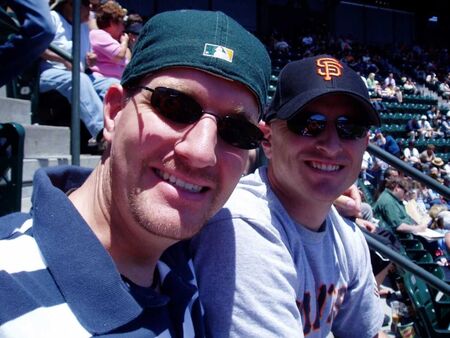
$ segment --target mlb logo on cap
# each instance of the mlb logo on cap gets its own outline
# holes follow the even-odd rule
[[[232,63],[234,51],[231,49],[227,48],[223,46],[207,43],[206,43],[204,47],[203,55],[209,57],[218,58]]]

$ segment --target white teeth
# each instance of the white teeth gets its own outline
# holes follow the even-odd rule
[[[169,182],[173,185],[179,187],[188,191],[197,193],[201,191],[202,187],[201,186],[185,182],[172,175],[168,174],[167,172],[163,172],[159,170],[155,170],[155,171],[159,177],[163,179],[165,181]]]
[[[316,169],[323,170],[321,171],[326,171],[330,172],[339,170],[340,167],[338,165],[326,164],[314,162],[311,162],[312,167]]]

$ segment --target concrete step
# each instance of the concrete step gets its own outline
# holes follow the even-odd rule
[[[25,131],[24,158],[39,158],[43,159],[52,158],[66,158],[70,156],[70,127],[60,127],[41,125],[24,125]]]
[[[71,165],[71,155],[66,157],[61,157],[59,158],[55,157],[35,159],[29,158],[24,159],[23,164],[23,172],[22,177],[23,185],[31,184],[35,171],[40,168],[50,167],[54,166],[63,165]],[[93,168],[97,165],[101,157],[100,155],[89,155],[82,154],[80,157],[80,166],[84,167]]]
[[[27,125],[31,124],[31,102],[26,100],[17,99],[5,97],[0,97],[0,122],[4,123],[11,122],[15,122],[19,123],[23,125]]]

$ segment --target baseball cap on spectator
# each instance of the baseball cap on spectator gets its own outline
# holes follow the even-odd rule
[[[125,28],[125,33],[130,33],[135,35],[139,35],[139,34],[143,27],[142,23],[136,22],[129,25]]]
[[[281,70],[276,91],[270,105],[263,118],[266,121],[276,118],[283,120],[288,120],[296,115],[301,111],[303,107],[312,101],[328,94],[335,93],[345,94],[353,98],[356,102],[360,104],[362,117],[370,125],[380,126],[380,118],[378,113],[371,104],[367,88],[359,75],[347,65],[328,55],[318,55],[289,63]]]
[[[255,37],[234,20],[222,12],[191,10],[167,11],[156,15],[146,22],[141,31],[133,51],[133,56],[124,71],[121,82],[123,86],[133,85],[144,76],[162,69],[173,67],[188,67],[198,69],[229,80],[240,82],[246,86],[255,94],[261,113],[266,102],[271,69],[270,58],[264,45]]]

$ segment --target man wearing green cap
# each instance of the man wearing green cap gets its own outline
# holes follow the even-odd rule
[[[0,337],[78,337],[126,335],[152,337],[203,337],[203,312],[198,299],[196,280],[185,243],[176,243],[197,233],[208,219],[222,207],[237,183],[246,163],[249,150],[258,146],[263,136],[257,125],[265,101],[270,71],[270,60],[264,46],[253,36],[232,19],[220,12],[192,11],[164,12],[152,18],[144,26],[130,62],[125,70],[121,84],[110,88],[104,100],[104,136],[108,147],[94,171],[77,167],[57,167],[36,171],[34,182],[31,212],[11,214],[0,219]]]

